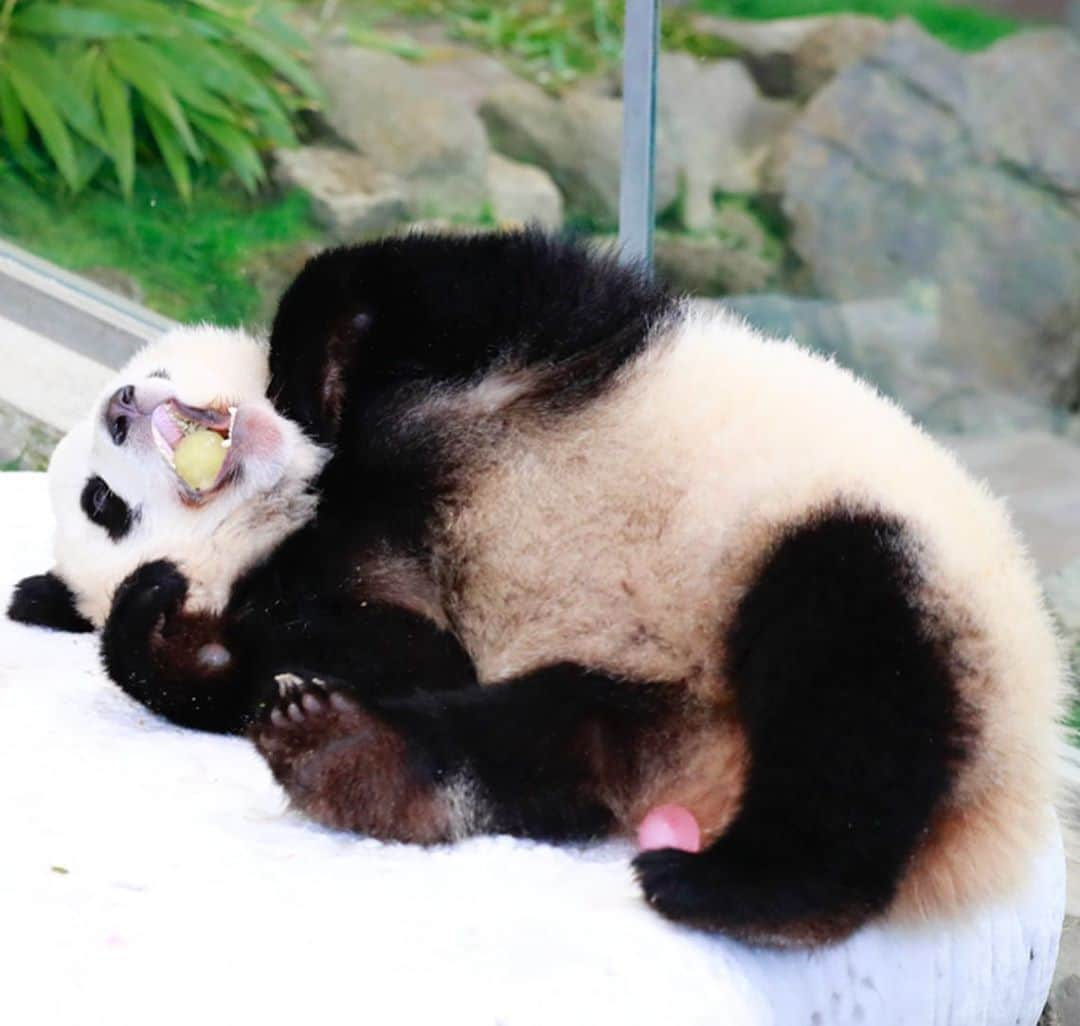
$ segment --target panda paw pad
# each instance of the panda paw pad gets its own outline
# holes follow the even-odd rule
[[[253,737],[256,747],[279,777],[288,771],[298,759],[329,742],[361,732],[368,719],[358,704],[333,683],[324,678],[288,671],[274,675],[276,696],[254,728]]]

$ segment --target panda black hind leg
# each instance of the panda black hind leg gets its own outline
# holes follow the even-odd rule
[[[282,697],[253,730],[255,744],[295,806],[325,825],[392,840],[433,844],[477,833],[504,833],[550,840],[583,840],[603,837],[618,829],[618,795],[633,789],[646,765],[641,756],[663,744],[663,735],[680,721],[680,703],[671,685],[650,685],[618,680],[573,664],[557,664],[497,684],[387,698],[344,681],[289,674],[281,677]]]
[[[900,521],[879,514],[838,509],[822,513],[787,532],[769,556],[738,607],[725,639],[725,674],[734,692],[749,751],[747,777],[738,813],[720,836],[700,854],[665,849],[641,854],[634,862],[648,903],[669,918],[769,944],[813,944],[840,938],[888,909],[904,871],[963,760],[969,734],[955,686],[949,642],[920,609],[921,582],[914,549]]]

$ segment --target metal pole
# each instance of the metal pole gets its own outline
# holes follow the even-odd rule
[[[623,71],[623,120],[620,174],[619,247],[624,260],[644,263],[651,267],[653,250],[657,58],[659,46],[659,0],[626,0]]]

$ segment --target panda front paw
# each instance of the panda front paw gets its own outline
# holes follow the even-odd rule
[[[163,559],[141,565],[123,581],[113,596],[112,605],[102,633],[101,652],[109,676],[123,686],[135,681],[146,681],[153,673],[153,646],[163,624],[180,610],[187,595],[188,581],[174,564]]]
[[[123,581],[115,593],[109,619],[134,616],[142,620],[152,616],[155,621],[162,616],[176,612],[182,605],[187,595],[189,586],[187,580],[176,565],[170,561],[162,559],[142,564]]]

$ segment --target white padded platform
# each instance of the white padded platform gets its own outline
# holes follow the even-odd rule
[[[629,876],[629,847],[611,844],[580,851],[490,837],[435,851],[383,844],[325,831],[288,812],[265,767],[245,741],[189,733],[156,720],[110,685],[97,668],[95,639],[20,627],[2,618],[0,633],[0,1019],[20,1026],[90,1024],[341,1023],[438,1026],[697,1026],[1034,1026],[1041,1012],[1054,964],[1064,904],[1064,863],[1059,838],[1048,838],[1028,891],[1014,906],[986,909],[969,923],[913,932],[869,928],[842,945],[813,954],[758,951],[663,923],[642,904]],[[0,601],[5,609],[12,583],[49,566],[50,519],[43,477],[0,473]]]

